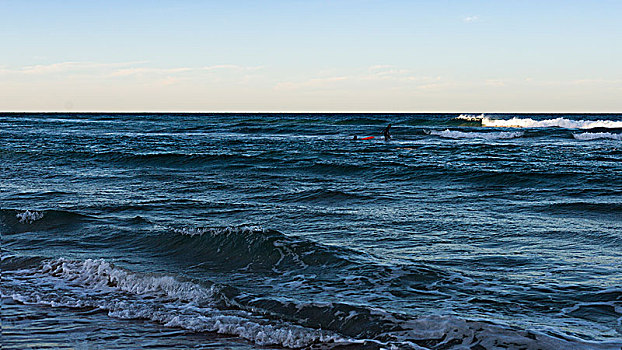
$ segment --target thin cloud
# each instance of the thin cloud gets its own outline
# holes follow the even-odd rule
[[[571,83],[575,85],[622,85],[622,79],[581,79],[577,80],[573,80]]]
[[[40,65],[32,65],[20,67],[14,67],[0,66],[0,74],[14,74],[21,75],[42,76],[59,73],[66,74],[88,74],[99,75],[103,74],[109,77],[120,77],[138,75],[148,76],[149,75],[157,76],[166,75],[179,75],[185,73],[214,72],[221,71],[236,71],[241,72],[256,71],[262,69],[261,65],[250,67],[228,64],[215,65],[198,67],[177,67],[163,68],[143,67],[149,61],[116,62],[112,63],[90,62],[69,61],[56,63]]]
[[[131,67],[133,68],[128,68],[116,70],[110,74],[110,76],[117,77],[131,76],[138,75],[165,75],[174,74],[191,71],[193,69],[184,67],[180,68],[157,68],[135,67]]]
[[[334,76],[336,77],[316,78],[312,78],[304,81],[298,82],[280,82],[276,84],[275,89],[278,90],[289,90],[311,88],[325,88],[333,85],[339,82],[343,82],[351,79],[350,77],[344,76]]]
[[[261,66],[248,67],[244,66],[222,64],[224,65],[217,65],[198,67],[184,67],[162,68],[135,67],[117,70],[111,74],[111,76],[118,77],[136,75],[178,75],[184,73],[197,73],[206,72],[229,71],[243,72],[261,70]]]
[[[497,87],[501,87],[506,86],[506,81],[501,79],[489,79],[485,80],[485,85]]]
[[[463,17],[463,22],[467,23],[471,23],[479,21],[479,17],[475,15],[473,16],[468,16],[464,18]]]
[[[139,61],[125,62],[109,63],[87,62],[76,62],[70,61],[68,62],[64,62],[42,65],[33,65],[14,68],[9,68],[5,67],[0,69],[0,73],[11,74],[45,75],[46,74],[72,72],[93,71],[105,69],[112,69],[145,63],[147,61]]]
[[[308,79],[299,81],[287,81],[276,83],[275,90],[319,89],[330,89],[335,88],[339,83],[342,88],[346,82],[349,89],[361,88],[366,89],[376,87],[382,84],[382,86],[405,87],[409,86],[415,88],[422,85],[442,83],[442,77],[431,77],[418,75],[414,71],[397,67],[392,65],[374,65],[360,71],[345,75],[322,77],[312,77]]]
[[[371,80],[394,81],[428,81],[432,79],[432,78],[420,76],[413,71],[408,69],[405,69],[390,65],[376,65],[368,68],[368,72],[359,77],[362,80]]]
[[[375,66],[370,66],[368,69],[371,71],[376,71],[380,70],[380,71],[388,69],[392,69],[396,66],[390,65],[373,65]]]

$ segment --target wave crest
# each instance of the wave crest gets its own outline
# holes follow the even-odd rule
[[[486,116],[483,114],[476,115],[474,114],[461,114],[457,117],[453,119],[455,119],[459,120],[474,121],[480,121]]]
[[[19,302],[82,309],[99,309],[116,318],[150,320],[168,327],[176,327],[197,332],[211,332],[236,336],[261,345],[274,345],[292,348],[387,348],[444,349],[479,348],[612,349],[620,346],[614,343],[591,343],[574,338],[550,336],[541,332],[517,329],[488,321],[466,320],[449,315],[441,316],[416,316],[385,311],[362,305],[352,305],[344,303],[302,303],[281,298],[258,298],[252,295],[236,292],[232,297],[221,293],[222,286],[183,280],[176,276],[137,272],[122,268],[104,260],[72,260],[62,258],[43,261],[40,265],[22,269],[5,271],[0,289],[2,296],[11,298]],[[615,290],[603,297],[611,299],[618,295]]]
[[[16,218],[18,219],[20,223],[25,224],[31,224],[35,221],[42,219],[44,216],[43,212],[26,210],[26,211],[19,213],[16,214]]]
[[[68,225],[76,224],[88,217],[84,215],[73,212],[61,210],[26,210],[0,209],[0,225],[7,229],[7,233],[16,233],[52,229]]]
[[[45,261],[37,268],[12,272],[3,274],[2,296],[11,298],[22,303],[48,305],[54,307],[60,307],[98,309],[106,311],[110,317],[128,319],[144,319],[156,322],[168,327],[176,327],[198,332],[212,332],[237,336],[260,345],[275,345],[293,348],[307,347],[319,343],[350,343],[354,341],[331,332],[306,327],[240,309],[230,304],[216,303],[225,299],[216,285],[207,286],[189,281],[184,281],[172,276],[135,272],[121,268],[103,260],[70,260],[62,258]]]
[[[573,134],[573,138],[580,140],[586,140],[605,139],[622,140],[622,134],[611,133],[605,132],[592,133],[586,132],[587,133]]]
[[[557,127],[569,129],[581,129],[604,128],[622,128],[622,121],[602,120],[597,120],[593,121],[587,120],[572,120],[561,117],[553,119],[539,120],[535,120],[531,118],[522,118],[514,117],[510,119],[493,119],[485,116],[481,118],[482,126],[489,127],[523,128],[534,128]]]
[[[447,129],[443,131],[439,131],[433,130],[429,134],[439,136],[444,138],[459,139],[484,139],[488,140],[505,139],[509,139],[521,137],[525,134],[522,132],[470,132],[454,131]]]
[[[157,295],[184,301],[193,301],[199,303],[213,303],[213,291],[202,288],[193,283],[180,281],[170,276],[142,275],[116,266],[101,259],[87,259],[83,261],[77,261],[60,258],[61,259],[44,262],[41,272],[56,277],[92,288],[112,288],[122,291],[141,295],[148,294]]]
[[[265,271],[281,272],[281,270],[304,269],[311,267],[340,266],[347,264],[345,260],[336,248],[323,246],[302,238],[287,236],[280,232],[255,226],[241,226],[239,227],[211,228],[169,228],[175,234],[164,233],[146,242],[151,246],[171,254],[183,255],[185,260],[197,263],[212,265],[219,269]]]

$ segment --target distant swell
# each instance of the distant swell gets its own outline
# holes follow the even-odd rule
[[[360,118],[351,118],[335,122],[336,125],[381,125],[387,123],[387,121],[383,119],[366,118],[362,117]]]
[[[22,160],[29,159],[34,160],[39,162],[43,160],[51,160],[55,161],[64,160],[72,162],[92,162],[109,164],[110,163],[131,166],[156,166],[179,167],[196,167],[220,165],[230,166],[234,167],[240,164],[254,164],[271,159],[271,155],[270,151],[262,152],[255,155],[236,153],[215,152],[211,153],[177,152],[149,152],[149,153],[125,151],[114,151],[100,152],[63,150],[61,151],[37,151],[30,150],[14,152],[14,155]]]
[[[340,203],[358,201],[365,201],[373,199],[373,197],[346,191],[321,189],[314,189],[310,190],[306,190],[298,192],[288,193],[282,195],[278,197],[278,200],[284,202],[305,202]]]
[[[564,214],[571,215],[574,217],[585,216],[593,218],[600,215],[601,219],[606,218],[617,221],[622,221],[622,203],[608,202],[601,203],[597,202],[569,202],[567,203],[551,203],[538,205],[539,210],[549,213]],[[618,238],[622,241],[622,235]]]

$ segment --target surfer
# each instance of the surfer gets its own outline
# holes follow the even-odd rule
[[[388,125],[382,132],[384,136],[385,141],[387,141],[391,139],[391,135],[389,131],[391,127],[391,124],[388,124]]]

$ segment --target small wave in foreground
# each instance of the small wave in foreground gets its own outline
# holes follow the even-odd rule
[[[112,317],[124,319],[147,319],[171,327],[176,327],[199,332],[212,332],[237,336],[260,345],[275,345],[293,348],[298,348],[320,343],[340,343],[352,341],[331,332],[307,328],[284,321],[272,320],[235,307],[231,303],[236,304],[221,293],[219,285],[205,285],[183,280],[169,275],[143,274],[121,268],[101,259],[71,260],[61,258],[45,261],[37,268],[18,271],[14,274],[9,272],[2,285],[2,297],[9,297],[21,303],[83,309],[97,309],[105,311]]]
[[[330,349],[342,347],[356,348],[365,344],[367,348],[432,349],[493,348],[559,349],[563,348],[584,349],[615,349],[618,344],[594,343],[555,337],[534,331],[513,329],[486,321],[468,320],[448,315],[417,317],[340,303],[315,304],[259,299],[250,295],[239,295],[225,286],[205,282],[201,283],[171,275],[137,272],[122,268],[102,259],[73,260],[61,258],[42,261],[40,265],[15,270],[9,269],[11,257],[3,257],[2,264],[5,269],[1,289],[2,295],[24,304],[36,304],[75,309],[97,309],[107,312],[110,317],[125,319],[145,319],[170,327],[180,328],[196,332],[211,332],[236,336],[261,345],[273,345],[291,348],[317,348]],[[291,315],[291,310],[300,313],[299,318],[304,323],[318,323],[322,328],[311,327],[280,318],[279,304]],[[338,329],[350,334],[341,334],[326,328]],[[311,321],[318,316],[325,320]]]

